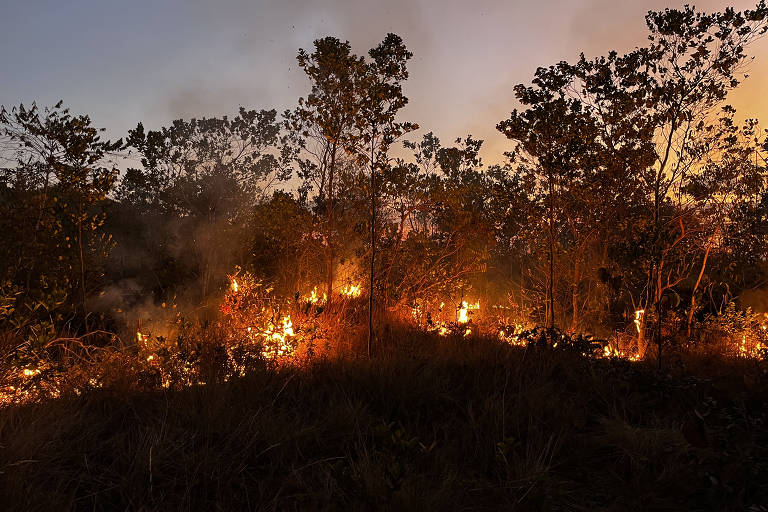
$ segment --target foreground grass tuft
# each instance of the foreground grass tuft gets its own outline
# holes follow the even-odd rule
[[[0,503],[13,510],[109,509],[138,510],[373,510],[744,510],[768,504],[768,389],[763,368],[739,361],[703,361],[687,355],[662,375],[649,365],[606,360],[596,361],[557,351],[512,348],[485,341],[404,339],[374,360],[319,361],[303,369],[260,370],[238,380],[179,391],[136,393],[115,388],[90,392],[86,395],[0,411]]]

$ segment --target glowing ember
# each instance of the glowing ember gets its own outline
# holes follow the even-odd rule
[[[527,346],[528,340],[520,338],[520,334],[524,331],[524,327],[519,324],[515,324],[506,328],[499,329],[497,335],[498,339],[512,346]]]

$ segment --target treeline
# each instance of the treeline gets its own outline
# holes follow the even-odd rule
[[[648,42],[635,50],[538,68],[531,83],[513,88],[520,106],[496,126],[512,142],[500,165],[485,166],[479,156],[483,142],[467,135],[447,145],[432,133],[417,135],[418,125],[400,119],[411,54],[400,37],[390,34],[366,55],[356,55],[348,42],[326,36],[296,58],[313,86],[292,111],[240,109],[234,116],[180,120],[156,131],[139,124],[120,141],[104,141],[88,116],[71,114],[64,106],[3,108],[0,114],[0,262],[2,285],[0,316],[8,340],[45,340],[63,329],[80,334],[94,329],[119,330],[120,311],[148,304],[182,303],[206,306],[209,298],[217,298],[236,265],[266,280],[281,294],[306,293],[315,286],[329,296],[349,282],[368,286],[371,268],[375,307],[391,311],[432,306],[448,299],[484,298],[511,308],[518,317],[544,326],[603,334],[633,326],[660,342],[680,332],[692,336],[697,324],[751,290],[760,290],[768,274],[768,195],[766,191],[766,137],[755,119],[739,123],[726,98],[745,75],[749,46],[767,31],[768,9],[762,1],[754,10],[701,13],[690,7],[647,14]]]

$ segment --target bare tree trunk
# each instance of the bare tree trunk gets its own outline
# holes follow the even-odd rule
[[[335,170],[337,143],[334,142],[331,149],[327,195],[327,227],[326,240],[327,244],[326,253],[326,264],[327,276],[326,287],[327,291],[326,308],[330,311],[332,304],[334,276],[334,272],[333,259],[334,255],[333,238],[334,218],[333,203],[333,182]]]
[[[548,222],[549,247],[548,254],[549,262],[548,260],[549,267],[547,287],[547,299],[546,324],[548,329],[554,329],[554,302],[553,298],[554,282],[554,229],[553,225],[554,221],[553,188],[553,178],[550,170],[549,177],[549,189]]]
[[[375,184],[374,144],[375,132],[375,127],[372,131],[371,148],[371,216],[370,220],[371,226],[370,232],[371,248],[370,276],[369,289],[368,327],[368,344],[367,349],[369,360],[372,356],[372,348],[374,332],[373,323],[374,284],[375,259],[376,251],[375,226],[376,216],[375,203],[376,199]]]
[[[647,348],[647,341],[645,337],[645,324],[644,313],[639,315],[636,313],[636,328],[638,332],[637,337],[637,353],[639,358],[642,359],[645,357],[645,353]]]
[[[572,305],[573,311],[571,328],[571,332],[575,334],[579,329],[579,322],[580,320],[579,315],[580,293],[579,289],[580,267],[578,262],[580,258],[576,257],[574,264],[574,272],[572,290]]]
[[[656,332],[656,336],[658,351],[657,358],[658,356],[658,365],[660,371],[662,367],[662,351],[663,347],[662,330],[663,315],[661,310],[662,288],[662,272],[661,257],[659,257],[659,262],[657,273],[657,282],[655,306],[657,315]]]
[[[82,305],[84,317],[84,327],[86,332],[88,332],[88,313],[86,301],[85,269],[83,247],[83,240],[82,219],[83,215],[82,208],[82,198],[79,203],[78,214],[78,220],[77,224],[78,230],[78,244],[80,268],[80,281]]]
[[[654,300],[654,309],[656,314],[655,339],[657,346],[658,366],[660,370],[662,366],[662,316],[660,308],[661,307],[662,285],[662,263],[661,236],[661,215],[660,208],[661,202],[660,191],[662,175],[662,171],[666,166],[662,162],[661,169],[657,174],[654,192],[654,251],[653,258],[654,262],[650,270],[651,277],[649,280],[653,285],[653,290],[648,290],[649,304],[652,295]],[[668,145],[667,152],[670,150]]]
[[[694,312],[696,304],[696,293],[703,277],[711,248],[714,242],[714,239],[719,231],[719,226],[709,239],[706,247],[702,264],[697,280],[693,288],[691,296],[691,304],[687,319],[687,337],[690,338],[692,331],[692,324]]]

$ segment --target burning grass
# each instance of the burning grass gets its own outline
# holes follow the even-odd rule
[[[676,343],[663,373],[658,372],[651,348],[645,360],[637,357],[644,335],[643,313],[636,313],[629,330],[608,340],[540,328],[511,314],[503,304],[484,307],[479,299],[417,304],[406,311],[378,312],[375,359],[362,358],[368,299],[350,283],[329,301],[314,287],[290,297],[276,295],[270,286],[242,271],[233,274],[214,322],[187,320],[180,311],[163,333],[140,330],[126,343],[107,331],[80,338],[57,338],[36,349],[28,343],[6,360],[0,427],[0,499],[17,509],[348,509],[538,509],[542,510],[753,509],[768,499],[767,424],[768,370],[765,360],[765,316],[731,309],[702,325],[697,343]]]
[[[286,298],[247,272],[235,271],[213,321],[189,320],[180,311],[162,333],[141,328],[124,343],[115,333],[97,332],[81,338],[58,337],[42,345],[22,344],[5,361],[0,429],[0,499],[17,509],[312,509],[575,509],[642,510],[658,508],[739,509],[765,502],[768,474],[765,464],[768,375],[764,360],[765,317],[732,308],[708,323],[696,344],[679,343],[669,358],[668,373],[658,374],[651,349],[647,361],[639,358],[645,323],[638,312],[628,331],[609,340],[539,328],[502,305],[463,298],[419,303],[402,311],[378,311],[375,359],[363,358],[367,301],[359,286],[347,282],[329,301],[316,286]]]
[[[0,374],[0,405],[32,403],[116,385],[138,391],[171,389],[225,382],[264,368],[291,367],[302,368],[318,360],[360,357],[363,353],[368,302],[360,285],[348,283],[340,287],[329,302],[326,293],[320,294],[317,286],[289,297],[275,294],[273,288],[247,272],[237,268],[219,305],[219,313],[214,321],[190,320],[177,310],[174,322],[164,326],[161,333],[139,328],[127,343],[112,332],[96,331],[80,337],[56,337],[43,343],[33,337],[21,343],[5,357]],[[382,326],[384,339],[393,327],[404,330],[408,337],[427,334],[446,339],[463,339],[468,344],[480,339],[502,345],[571,352],[588,359],[621,359],[635,363],[654,353],[645,332],[647,319],[643,310],[636,311],[628,332],[618,332],[606,339],[540,328],[523,316],[513,314],[508,306],[495,304],[482,309],[480,300],[447,299],[419,302],[408,308],[376,312],[377,324]],[[700,325],[696,340],[675,337],[675,319],[664,325],[664,335],[671,339],[676,349],[710,352],[720,356],[764,360],[768,354],[768,316],[737,310],[732,303],[721,315],[708,318]]]

